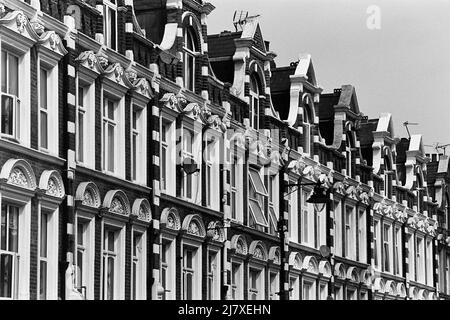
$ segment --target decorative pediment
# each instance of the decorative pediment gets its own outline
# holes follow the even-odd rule
[[[299,271],[301,270],[303,264],[301,255],[297,252],[291,252],[289,258],[289,265],[291,266],[295,269]]]
[[[343,280],[345,280],[346,276],[345,268],[343,264],[341,263],[336,263],[335,266],[334,271],[334,275],[340,279]]]
[[[45,170],[41,175],[39,186],[40,190],[45,190],[46,195],[61,199],[65,197],[65,192],[63,180],[59,172],[54,170]]]
[[[280,264],[281,261],[280,256],[280,251],[279,247],[275,246],[273,247],[271,247],[269,251],[269,260],[272,260],[274,264]]]
[[[77,188],[75,200],[81,201],[83,205],[94,208],[99,208],[101,204],[100,194],[98,188],[95,183],[91,182],[81,182]]]
[[[31,40],[36,41],[40,38],[36,33],[28,18],[23,11],[16,11],[8,12],[5,16],[0,19],[0,24],[17,33]]]
[[[130,206],[128,198],[124,192],[120,190],[112,190],[107,193],[103,202],[103,207],[107,209],[111,213],[125,216],[129,216],[131,212]]]
[[[346,196],[351,199],[358,200],[359,200],[358,197],[357,188],[355,186],[351,185],[349,187],[348,185],[345,191]]]
[[[124,81],[124,74],[125,72],[123,66],[119,63],[114,63],[110,65],[109,65],[104,72],[104,75],[112,81],[123,86],[127,87]]]
[[[250,246],[249,250],[249,254],[251,254],[253,258],[263,261],[267,261],[268,257],[267,250],[263,242],[259,241],[253,241]]]
[[[342,195],[345,195],[345,191],[346,191],[344,183],[340,181],[336,182],[335,182],[333,186],[333,190],[338,193]]]
[[[347,279],[349,279],[351,281],[356,283],[360,281],[359,276],[359,275],[358,271],[356,267],[349,267],[347,271]]]
[[[131,214],[137,218],[139,220],[147,223],[151,221],[152,217],[150,204],[147,199],[136,199],[133,204],[132,210]]]
[[[199,215],[195,214],[196,215],[192,214],[185,217],[183,221],[182,228],[186,233],[192,235],[203,238],[206,236],[206,230],[202,219]]]
[[[302,270],[309,272],[309,273],[318,274],[319,272],[317,259],[315,257],[311,256],[307,256],[303,261]]]
[[[166,107],[181,113],[187,104],[187,100],[182,97],[178,97],[173,93],[166,93],[160,100],[161,103]]]
[[[319,264],[319,275],[323,277],[331,277],[332,273],[332,269],[331,265],[328,261],[324,260],[322,260]]]
[[[234,235],[231,240],[231,249],[235,250],[236,255],[237,254],[244,255],[244,256],[248,254],[248,247],[247,242],[244,237],[243,235]]]
[[[181,229],[181,221],[180,216],[177,209],[175,208],[166,208],[162,210],[160,221],[161,225],[162,225],[169,229],[175,230],[177,231]]]
[[[31,190],[35,190],[37,186],[36,179],[34,172],[31,166],[27,161],[20,159],[9,159],[3,166],[1,170],[0,179],[6,180],[8,184],[14,185],[23,188]]]
[[[106,66],[105,64],[105,57],[103,57],[103,60],[99,60],[101,58],[92,51],[84,51],[74,60],[77,61],[83,66],[101,75],[104,71],[103,67],[107,66],[108,63],[106,59]],[[102,65],[101,61],[102,61],[104,62]]]
[[[213,221],[208,224],[208,230],[207,235],[213,240],[219,242],[223,242],[225,241],[225,237],[222,224],[218,221]]]
[[[66,55],[68,52],[65,48],[59,35],[54,31],[47,31],[42,34],[38,42],[39,43],[43,46],[52,51],[61,57]]]

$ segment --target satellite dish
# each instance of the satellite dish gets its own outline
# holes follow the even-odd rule
[[[319,251],[320,249],[320,253],[323,258],[327,258],[331,255],[331,251],[329,247],[325,245],[321,245]]]
[[[200,170],[197,163],[196,163],[194,159],[189,158],[185,158],[183,161],[181,168],[182,168],[187,175],[191,175],[195,173],[200,172]]]

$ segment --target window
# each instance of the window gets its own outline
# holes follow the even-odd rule
[[[357,297],[356,290],[351,288],[348,288],[347,291],[347,300],[357,300]]]
[[[302,300],[314,300],[316,299],[315,292],[315,283],[313,282],[308,281],[304,280],[303,285],[303,295]]]
[[[237,168],[238,164],[237,163],[237,159],[235,159],[234,163],[231,164],[231,170],[230,175],[231,175],[230,179],[231,197],[231,217],[234,221],[235,220],[237,219],[237,215],[238,207],[237,200],[238,195],[237,188],[237,183],[236,183],[238,178],[237,173],[239,169]]]
[[[408,280],[411,280],[415,281],[415,246],[414,237],[411,235],[407,235],[408,251]]]
[[[269,286],[270,284],[269,300],[278,300],[279,298],[278,294],[279,290],[279,285],[278,274],[273,272],[270,272],[270,277],[269,282],[270,280]]]
[[[325,283],[321,283],[320,286],[320,297],[319,295],[320,300],[327,300],[328,296],[328,285]]]
[[[196,63],[196,57],[199,53],[197,42],[197,38],[195,35],[195,30],[191,27],[187,27],[184,31],[184,87],[189,90],[195,91],[195,85]]]
[[[346,135],[346,170],[347,168],[346,174],[347,176],[352,177],[354,176],[352,170],[353,161],[352,156],[352,151],[354,147],[353,139],[352,136],[352,132],[348,132]]]
[[[243,298],[243,271],[242,264],[238,263],[232,263],[231,270],[231,295],[233,300],[242,300]]]
[[[40,124],[39,128],[40,134],[40,148],[47,150],[49,145],[48,124],[48,116],[49,118],[48,111],[48,75],[46,69],[40,68],[40,76],[39,80],[40,86],[40,92],[39,96],[40,106],[39,104],[40,114],[39,122]]]
[[[290,285],[290,289],[292,289],[289,293],[290,300],[299,300],[299,278],[298,276],[296,277],[290,277],[290,282],[289,280]]]
[[[183,158],[191,161],[191,163],[195,163],[194,156],[194,131],[186,128],[183,128]],[[182,194],[185,199],[192,200],[193,196],[193,174],[188,174],[183,171],[183,179],[182,188],[183,192]]]
[[[336,252],[336,255],[342,256],[342,209],[341,202],[339,201],[335,201],[334,204],[334,224],[335,222],[334,231],[335,231],[334,244]]]
[[[445,268],[446,287],[446,293],[449,294],[450,294],[450,255],[446,255]]]
[[[145,183],[146,181],[145,150],[146,152],[144,131],[145,125],[145,120],[144,109],[134,104],[132,109],[131,120],[131,154],[132,176],[132,180],[141,183]]]
[[[343,300],[343,289],[342,285],[335,285],[335,300]]]
[[[358,233],[359,253],[358,252],[359,261],[365,263],[367,262],[367,250],[366,243],[367,245],[366,237],[367,239],[366,226],[366,210],[364,209],[360,209],[362,210],[359,210]]]
[[[380,226],[380,222],[376,220],[374,220],[374,231],[373,235],[374,249],[374,263],[376,268],[380,268],[380,245],[381,241],[380,236],[380,229],[379,231]]]
[[[391,256],[390,252],[391,234],[391,226],[384,223],[383,228],[383,255],[384,267],[384,271],[389,272],[391,272],[391,261],[390,256]]]
[[[146,265],[145,261],[146,257],[146,239],[144,231],[133,230],[132,270],[132,300],[141,300],[146,298],[146,269]]]
[[[18,139],[20,138],[20,101],[18,97],[19,93],[19,58],[6,51],[2,50],[1,53],[1,129],[1,134],[11,138]]]
[[[164,292],[162,296],[162,300],[170,300],[175,299],[175,258],[174,245],[174,241],[167,239],[163,238],[161,245],[161,263],[160,280],[161,284],[164,289]]]
[[[105,228],[104,232],[103,255],[103,299],[108,300],[113,300],[115,297],[114,293],[115,279],[115,272],[117,272],[116,264],[117,256],[116,232]]]
[[[392,173],[393,175],[392,166],[390,160],[388,156],[384,156],[385,171],[384,174],[384,195],[390,199],[392,198],[392,179],[393,181]]]
[[[0,245],[0,298],[7,298],[18,299],[19,268],[19,208],[8,204],[2,204],[1,213]]]
[[[201,267],[201,256],[198,248],[189,246],[183,246],[183,258],[182,273],[183,289],[182,291],[183,295],[182,300],[197,300],[201,298],[201,276],[202,272]]]
[[[249,112],[250,126],[256,130],[260,129],[259,128],[259,124],[260,102],[260,92],[259,88],[258,81],[255,75],[250,76],[250,99]]]
[[[117,51],[117,27],[118,23],[117,14],[117,0],[103,0],[104,6],[104,43],[110,48]]]
[[[95,109],[93,101],[95,100],[95,84],[90,85],[80,79],[79,82],[77,96],[77,108],[76,133],[77,153],[76,151],[77,162],[85,166],[93,168],[95,163],[95,139],[90,139],[90,137],[95,135]]]
[[[265,180],[266,188],[268,192],[269,214],[269,233],[272,235],[278,235],[278,227],[277,229],[278,222],[279,202],[278,200],[279,196],[277,193],[279,191],[277,179],[278,179],[278,175],[274,174],[270,171],[265,174]],[[288,232],[291,232],[290,227]],[[290,202],[287,204],[290,205]]]
[[[211,250],[208,250],[208,258],[207,281],[207,293],[208,300],[215,300],[220,299],[220,260],[219,253]]]
[[[260,174],[257,170],[253,169],[249,169],[249,210],[250,214],[249,219],[249,226],[255,228],[263,232],[268,227],[268,223],[265,214],[264,214],[268,196],[267,191],[262,181]]]
[[[170,133],[169,131],[170,127],[170,123],[166,120],[162,118],[161,124],[161,128],[160,133],[161,131],[161,145],[160,168],[161,172],[160,187],[162,191],[165,191],[167,187],[167,173],[168,169],[167,162],[170,158],[168,150],[169,144],[169,137]]]
[[[356,247],[355,230],[354,213],[355,209],[352,207],[347,206],[346,208],[345,223],[345,253],[347,258],[351,259],[355,259],[355,251]]]
[[[103,300],[118,300],[124,298],[124,272],[125,262],[123,258],[124,250],[124,246],[123,229],[116,226],[109,225],[105,225],[103,230],[102,265],[103,274],[102,275],[102,294]]]
[[[306,191],[302,191],[302,204],[301,208],[302,212],[301,220],[302,232],[301,230],[302,236],[302,241],[305,245],[310,243],[310,237],[309,233],[313,230],[310,230],[309,214],[310,216],[309,210],[312,209],[307,201],[309,197],[310,193],[310,192]]]
[[[400,227],[396,226],[395,229],[395,239],[394,260],[394,273],[398,275],[402,275],[402,257],[401,259],[402,253],[402,244],[401,231]]]
[[[43,211],[42,210],[40,220],[40,239],[39,262],[39,299],[44,301],[47,297],[47,288],[48,256],[48,238],[49,212]]]
[[[416,274],[416,281],[424,283],[425,279],[425,270],[424,263],[425,257],[424,246],[424,242],[423,238],[417,237],[416,240],[416,267],[417,265]]]
[[[311,126],[314,122],[314,114],[312,114],[311,109],[314,109],[314,103],[311,98],[310,95],[306,95],[303,100],[303,104],[302,108],[303,112],[303,137],[304,141],[303,145],[304,147],[303,152],[310,155],[311,153]]]
[[[261,281],[262,279],[261,271],[257,269],[250,268],[249,271],[249,300],[262,300],[263,290]]]
[[[206,143],[205,162],[205,199],[205,203],[207,207],[212,207],[212,194],[214,194],[214,190],[217,190],[213,187],[218,180],[215,174],[215,170],[216,165],[215,152],[216,151],[215,147],[216,145],[214,139],[210,140],[207,138],[205,142]]]
[[[433,259],[434,261],[433,252],[432,242],[429,238],[426,241],[426,279],[427,285],[432,286],[433,286],[433,277],[434,273],[433,266]]]
[[[85,138],[86,134],[85,130],[86,126],[85,119],[86,119],[85,96],[86,88],[79,86],[78,89],[78,119],[77,138],[77,142],[78,146],[77,151],[77,160],[81,163],[85,161],[84,153],[85,151]]]
[[[109,172],[114,173],[116,168],[116,153],[115,148],[116,146],[118,126],[117,111],[117,104],[113,101],[107,98],[104,99],[103,122],[103,169]]]
[[[314,211],[316,222],[315,230],[316,230],[316,240],[315,247],[319,249],[321,245],[326,245],[326,231],[327,233],[326,224],[326,209],[325,206],[323,210],[319,212],[314,209]]]

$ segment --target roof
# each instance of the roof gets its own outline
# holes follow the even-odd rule
[[[295,73],[295,66],[287,66],[289,67],[284,67],[276,68],[271,70],[272,74],[270,85],[271,93],[275,93],[280,92],[289,91],[291,86],[290,77],[292,75]]]
[[[208,35],[208,54],[210,58],[221,57],[232,57],[236,50],[236,48],[234,40],[240,38],[242,33],[241,31],[235,32],[224,31],[223,33],[212,35]]]

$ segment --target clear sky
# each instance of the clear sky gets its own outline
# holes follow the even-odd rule
[[[355,85],[361,112],[373,119],[384,112],[392,113],[397,137],[407,137],[407,133],[402,123],[406,121],[419,123],[419,126],[410,126],[411,134],[423,134],[424,144],[450,144],[450,0],[271,0],[209,0],[216,8],[208,18],[208,34],[217,33],[224,30],[235,31],[232,22],[235,10],[248,11],[250,15],[261,15],[260,20],[263,37],[271,42],[270,49],[277,54],[276,62],[278,67],[287,65],[298,58],[299,53],[306,52],[312,55],[318,83],[324,88],[324,92],[330,92],[344,84]],[[366,12],[372,4],[380,9],[380,29],[368,29],[367,20],[373,17],[374,11]],[[426,147],[427,153],[435,149]],[[446,153],[450,154],[450,146]]]

